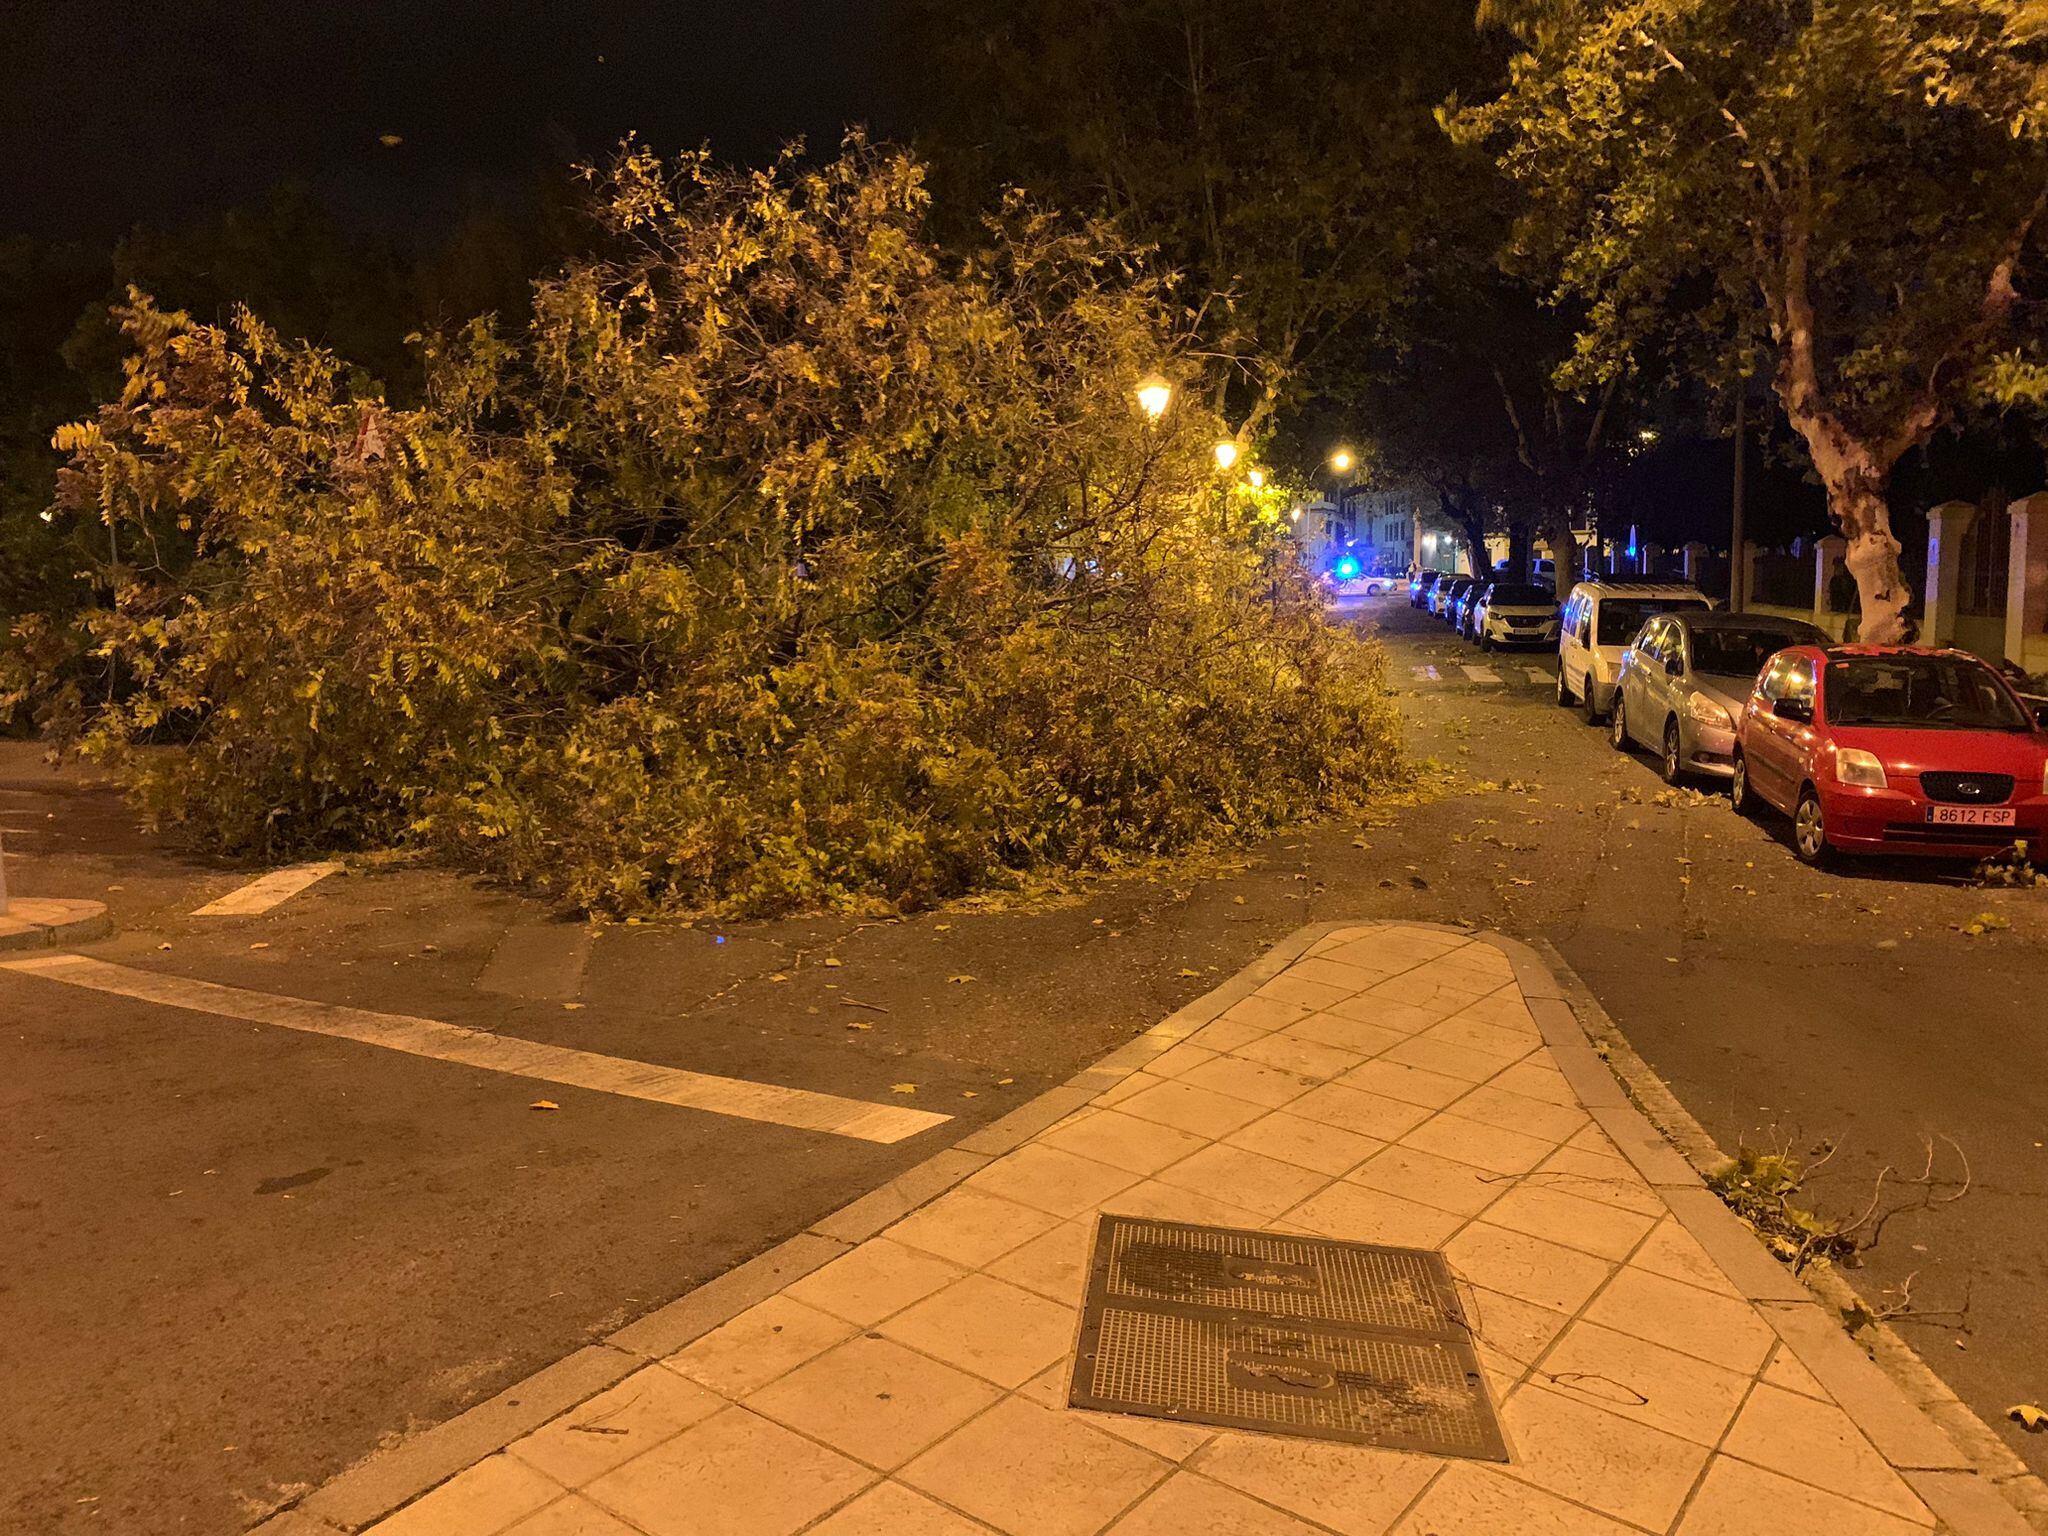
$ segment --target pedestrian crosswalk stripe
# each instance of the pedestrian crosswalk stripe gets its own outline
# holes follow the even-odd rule
[[[502,1035],[448,1023],[264,993],[103,962],[69,953],[0,963],[2,969],[144,1002],[358,1042],[525,1078],[878,1143],[895,1143],[950,1120],[946,1114],[846,1098],[826,1093],[705,1074]]]
[[[1496,672],[1488,667],[1466,664],[1462,669],[1471,681],[1478,683],[1499,684],[1502,680]]]
[[[259,877],[194,910],[193,916],[242,916],[259,914],[267,911],[327,876],[340,871],[343,866],[337,862],[319,862],[287,867]]]
[[[1541,668],[1531,666],[1525,669],[1526,675],[1532,683],[1541,684],[1547,684],[1554,681],[1553,675]]]
[[[1440,680],[1438,669],[1433,665],[1423,665],[1412,668],[1417,681],[1427,681],[1434,682]]]

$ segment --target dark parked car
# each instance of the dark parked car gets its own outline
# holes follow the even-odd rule
[[[1432,570],[1417,571],[1409,580],[1409,599],[1412,607],[1421,608],[1429,607],[1434,588],[1443,573]]]

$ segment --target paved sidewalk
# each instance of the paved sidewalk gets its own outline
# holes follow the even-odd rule
[[[638,1368],[369,1527],[379,1536],[1053,1536],[1317,1536],[1550,1536],[1987,1533],[2028,1529],[1799,1285],[1771,1260],[1625,1099],[1536,958],[1520,946],[1431,928],[1383,925],[1318,930],[1116,1054],[1042,1125],[994,1126],[797,1240],[770,1289],[725,1321],[704,1306],[678,1313],[719,1322],[656,1354],[666,1323],[612,1341]],[[1067,1409],[1065,1403],[1096,1216],[1108,1212],[1442,1249],[1456,1275],[1512,1457],[1503,1466]],[[280,1532],[355,1529],[343,1499],[315,1497],[273,1524]]]

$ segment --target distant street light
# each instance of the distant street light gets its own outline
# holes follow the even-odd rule
[[[1247,480],[1254,490],[1262,488],[1265,482],[1265,473],[1262,469],[1254,467],[1247,471]]]
[[[1149,419],[1156,422],[1162,417],[1172,400],[1173,386],[1167,379],[1156,373],[1147,375],[1138,382],[1135,392],[1139,404]]]
[[[1297,504],[1291,510],[1290,517],[1293,522],[1298,523],[1301,521],[1303,514],[1303,508]]]
[[[1239,457],[1240,451],[1237,444],[1230,440],[1222,440],[1215,444],[1213,452],[1218,468],[1224,471],[1230,470]]]
[[[1356,464],[1356,457],[1349,448],[1340,447],[1329,456],[1329,467],[1339,475],[1349,474]]]

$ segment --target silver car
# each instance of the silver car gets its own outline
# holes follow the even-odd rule
[[[1610,719],[1611,742],[1621,752],[1640,746],[1657,751],[1664,780],[1676,784],[1689,772],[1727,779],[1733,774],[1735,728],[1763,663],[1790,644],[1831,643],[1819,628],[1798,620],[1759,615],[1688,611],[1655,616],[1646,621],[1622,657]]]

